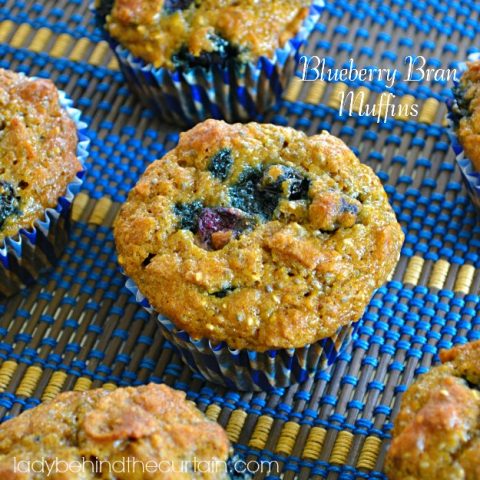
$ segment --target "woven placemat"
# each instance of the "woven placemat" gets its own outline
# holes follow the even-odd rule
[[[314,381],[270,394],[241,394],[208,384],[185,367],[170,345],[158,333],[155,321],[139,308],[123,286],[124,282],[116,263],[111,227],[119,206],[148,163],[161,156],[178,142],[178,131],[161,124],[130,95],[110,51],[96,30],[86,2],[81,0],[39,1],[0,0],[0,66],[52,79],[73,98],[85,115],[92,144],[88,179],[74,206],[74,227],[70,243],[57,268],[35,286],[0,304],[0,416],[4,420],[63,391],[142,384],[150,381],[166,383],[184,391],[210,417],[224,426],[240,454],[269,464],[276,471],[259,473],[255,478],[385,478],[381,472],[388,440],[401,395],[416,375],[429,369],[439,349],[480,338],[478,249],[480,240],[477,218],[464,189],[446,137],[444,100],[450,95],[447,81],[396,82],[391,91],[396,105],[420,105],[417,119],[399,115],[379,124],[375,118],[357,115],[339,117],[338,109],[342,92],[354,91],[367,97],[370,104],[378,103],[387,86],[381,81],[336,83],[292,81],[282,101],[266,115],[266,121],[293,126],[311,134],[327,129],[344,139],[381,178],[406,234],[401,260],[390,282],[378,290],[364,315],[357,339],[329,370],[319,373]],[[474,49],[480,29],[480,5],[474,1],[420,0],[365,1],[330,1],[306,50],[339,67],[354,57],[356,64],[395,68],[408,55],[424,55],[430,68],[452,68]]]

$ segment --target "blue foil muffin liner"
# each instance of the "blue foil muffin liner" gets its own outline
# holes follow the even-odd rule
[[[85,163],[88,156],[89,138],[84,134],[87,126],[82,120],[80,111],[72,107],[73,101],[67,97],[64,92],[59,91],[59,102],[76,124],[78,135],[77,156],[83,168],[68,185],[65,194],[59,198],[56,208],[47,208],[43,217],[35,221],[32,227],[28,229],[22,229],[14,236],[5,238],[0,244],[0,296],[11,296],[22,288],[35,282],[43,271],[53,265],[61,255],[68,240],[68,232],[70,224],[70,211],[75,196],[81,188],[85,174]]]
[[[462,146],[456,134],[456,123],[460,116],[459,108],[456,99],[454,98],[447,101],[448,111],[448,127],[447,131],[451,145],[456,157],[456,161],[460,171],[469,196],[476,208],[480,210],[480,172],[476,171],[471,161],[466,155]],[[457,87],[462,74],[467,70],[467,62],[462,62],[457,67],[457,71],[460,76],[454,83]],[[480,52],[469,55],[468,61],[476,61],[480,60]]]
[[[231,349],[225,342],[214,344],[207,339],[192,339],[187,332],[180,330],[166,317],[155,311],[148,301],[142,294],[133,280],[128,278],[125,287],[134,295],[137,302],[151,314],[155,314],[163,335],[179,352],[181,356],[191,369],[199,373],[207,380],[226,387],[246,391],[267,391],[277,388],[287,387],[293,384],[304,382],[333,363],[336,358],[342,353],[355,336],[360,322],[341,327],[334,336],[323,339],[313,344],[300,348],[271,350],[264,352]]]
[[[134,56],[114,39],[102,28],[106,39],[117,57],[121,69],[131,89],[144,103],[149,108],[154,108],[162,120],[186,126],[191,126],[208,118],[223,119],[229,122],[251,120],[256,118],[280,98],[288,79],[294,76],[299,56],[299,50],[314,28],[325,5],[324,0],[313,0],[308,16],[304,20],[298,33],[281,48],[276,50],[273,58],[259,57],[257,61],[244,64],[232,62],[225,67],[213,65],[209,68],[175,69],[157,68]],[[103,24],[105,19],[99,18],[99,23]]]

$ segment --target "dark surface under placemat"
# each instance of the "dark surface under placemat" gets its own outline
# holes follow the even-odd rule
[[[356,83],[292,82],[283,100],[267,114],[265,120],[295,127],[311,134],[326,129],[341,137],[381,178],[406,234],[401,260],[391,281],[377,291],[364,316],[355,341],[330,369],[319,373],[315,381],[267,394],[242,394],[205,383],[200,376],[190,372],[158,333],[155,320],[139,307],[127,291],[116,263],[111,226],[119,206],[147,164],[175,146],[179,132],[158,122],[130,95],[110,51],[101,39],[85,1],[28,1],[0,0],[0,66],[54,79],[58,87],[66,91],[85,114],[92,142],[88,179],[75,204],[73,235],[58,268],[43,277],[39,284],[0,304],[0,415],[4,420],[64,390],[163,382],[185,391],[209,417],[225,426],[239,453],[252,460],[275,461],[284,478],[380,478],[385,451],[400,397],[415,375],[428,370],[439,349],[480,337],[478,249],[480,238],[476,216],[463,188],[445,130],[445,99],[450,95],[448,82],[396,82],[392,90],[396,105],[420,104],[420,115],[415,119],[398,116],[380,124],[373,117],[337,115],[341,93],[353,89],[366,95],[372,105],[386,89],[382,82]],[[423,55],[432,68],[452,68],[479,44],[480,6],[473,1],[336,1],[329,2],[306,51],[324,57],[338,68],[352,57],[359,66],[375,65],[390,68],[402,66],[405,55]]]

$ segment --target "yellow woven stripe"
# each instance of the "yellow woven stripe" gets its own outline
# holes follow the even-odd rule
[[[404,121],[409,120],[412,118],[410,115],[412,103],[413,105],[416,101],[415,97],[411,95],[406,95],[402,97],[401,97],[398,110],[397,111],[397,115],[395,116],[398,120],[402,120]]]
[[[97,45],[92,53],[90,57],[89,62],[90,63],[97,66],[101,66],[104,64],[104,60],[109,51],[109,46],[107,42],[103,41],[102,41],[97,44]]]
[[[48,384],[45,389],[42,396],[42,401],[50,400],[57,396],[62,389],[64,384],[67,377],[67,373],[63,371],[57,371],[52,374]]]
[[[272,417],[265,415],[259,417],[256,425],[252,435],[249,442],[249,446],[260,450],[263,449],[267,441],[270,430],[274,420]]]
[[[16,25],[10,20],[6,20],[0,23],[0,42],[6,42],[7,39]]]
[[[297,77],[293,77],[288,86],[283,96],[285,100],[292,102],[293,102],[297,101],[301,91],[303,84],[302,80],[301,79]]]
[[[89,39],[84,37],[76,41],[76,43],[72,51],[69,56],[70,59],[74,61],[79,61],[86,60],[86,52],[92,47],[92,43]]]
[[[428,98],[424,103],[418,119],[419,122],[430,124],[434,122],[440,103],[434,98]]]
[[[298,423],[289,421],[284,425],[275,449],[276,453],[281,453],[286,455],[290,455],[294,447],[297,436],[300,429],[300,425]]]
[[[310,86],[306,98],[306,102],[313,104],[318,104],[322,98],[326,89],[327,83],[321,80],[319,80],[309,84]]]
[[[102,197],[96,204],[94,209],[90,217],[89,222],[98,225],[103,225],[106,217],[112,205],[112,200],[108,197]]]
[[[116,390],[118,388],[117,385],[111,382],[108,382],[104,384],[103,383],[102,388],[111,391]]]
[[[112,58],[109,63],[108,62],[107,68],[111,70],[119,70],[120,68],[116,57],[112,57]]]
[[[240,409],[233,411],[231,415],[228,423],[226,429],[228,436],[231,442],[237,442],[240,436],[244,424],[247,416],[246,412]]]
[[[445,282],[446,277],[447,277],[450,266],[449,262],[442,259],[436,262],[433,268],[431,276],[429,282],[428,286],[432,288],[442,289]]]
[[[424,259],[417,256],[413,256],[409,262],[403,278],[403,282],[407,284],[417,285],[421,274],[424,263]]]
[[[360,453],[359,458],[357,464],[357,468],[364,469],[373,470],[375,466],[378,457],[382,442],[378,437],[370,436],[366,438],[364,444]]]
[[[470,290],[475,272],[475,268],[471,265],[463,265],[460,269],[458,273],[456,281],[454,287],[454,291],[463,293],[468,294]]]
[[[49,53],[52,57],[58,58],[66,56],[67,52],[71,47],[71,45],[75,42],[74,38],[67,34],[60,34],[57,38],[54,44]]]
[[[78,392],[86,391],[90,389],[92,384],[92,380],[86,377],[79,377],[76,382],[74,386],[73,391],[80,391]]]
[[[348,89],[348,85],[344,83],[340,82],[334,85],[333,90],[331,94],[328,102],[328,106],[335,109],[339,109],[345,94],[346,93]]]
[[[322,450],[327,432],[323,427],[313,427],[309,432],[303,451],[302,458],[310,460],[318,459]]]
[[[38,366],[32,366],[27,369],[24,375],[19,386],[16,391],[16,394],[20,396],[32,396],[34,391],[43,372],[42,368]]]
[[[206,410],[205,414],[210,420],[215,421],[217,420],[221,412],[221,407],[220,407],[216,404],[211,404]]]
[[[26,47],[25,43],[26,43],[30,33],[32,30],[31,26],[27,24],[23,24],[19,26],[14,35],[10,41],[10,45],[16,48],[19,48]]]
[[[74,61],[89,61],[94,65],[100,65],[108,50],[108,45],[103,41],[96,44],[85,37],[78,40],[68,34],[62,34],[58,35],[50,29],[43,27],[38,30],[31,42],[27,42],[33,30],[29,24],[25,23],[19,25],[7,20],[0,23],[0,42],[6,42],[12,31],[16,31],[8,43],[15,48],[27,48],[34,52],[44,52],[56,58],[66,56],[72,45],[74,46],[68,58]],[[46,45],[54,35],[56,39],[50,51],[46,51]],[[108,68],[118,68],[117,63],[111,61]],[[90,60],[86,58],[88,50],[93,50]]]
[[[42,369],[37,366],[30,366],[27,370],[22,378],[21,382],[19,386],[16,391],[16,394],[20,396],[31,396],[33,392],[42,373]]]
[[[5,361],[2,365],[0,369],[0,391],[4,391],[8,385],[18,365],[15,361],[9,361]]]
[[[47,28],[42,28],[38,30],[38,31],[32,41],[29,48],[33,51],[38,53],[46,50],[46,47],[53,33],[52,31]]]
[[[352,433],[347,431],[340,431],[336,439],[330,458],[330,463],[335,464],[344,464],[346,461],[354,437]]]
[[[80,192],[75,198],[75,199],[72,206],[72,219],[75,221],[79,221],[89,201],[89,197],[86,193],[82,192]]]

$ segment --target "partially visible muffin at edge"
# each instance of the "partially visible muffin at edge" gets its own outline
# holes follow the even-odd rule
[[[40,480],[47,477],[34,471],[39,469],[39,465],[27,462],[47,460],[57,474],[49,478],[56,480],[72,479],[85,480],[100,478],[105,480],[154,479],[191,479],[195,478],[220,480],[229,478],[223,466],[230,453],[230,446],[225,431],[217,424],[209,420],[190,402],[185,400],[185,394],[163,385],[151,384],[146,386],[121,388],[113,391],[101,389],[84,392],[66,392],[49,401],[6,422],[0,426],[0,479],[5,480]],[[202,472],[193,469],[203,461]],[[66,465],[70,465],[67,472],[62,473]],[[24,473],[31,464],[30,473]]]
[[[386,470],[389,480],[451,480],[455,479],[474,480],[480,478],[480,340],[439,353],[443,364],[433,368],[411,385],[404,395],[399,414],[395,421],[392,442],[386,458]]]
[[[264,351],[269,349],[301,347],[334,334],[338,328],[360,318],[373,293],[392,273],[399,256],[403,235],[380,181],[369,167],[362,164],[342,141],[326,132],[310,137],[291,128],[251,123],[230,125],[220,121],[208,120],[181,135],[178,146],[150,166],[130,193],[117,218],[114,231],[119,260],[126,274],[132,278],[157,312],[165,315],[193,338],[207,338],[215,342],[226,341],[230,347]]]
[[[464,149],[466,155],[473,165],[476,171],[480,172],[480,72],[480,60],[473,62],[468,62],[468,69],[463,73],[459,83],[454,89],[454,94],[456,101],[456,105],[454,109],[456,120],[456,132],[459,140]]]
[[[153,2],[148,0],[117,0],[110,2],[102,2],[113,5],[105,26],[109,34],[135,55],[157,67],[186,67],[214,63],[222,63],[227,60],[250,61],[262,56],[272,57],[276,49],[281,47],[299,31],[301,23],[307,15],[311,0],[238,1],[228,0],[206,0],[199,2],[188,0],[162,0]]]
[[[57,205],[59,197],[65,194],[68,185],[82,168],[76,152],[78,140],[76,127],[74,122],[60,105],[58,91],[50,80],[40,79],[33,79],[11,71],[0,69],[0,245],[7,236],[14,236],[22,228],[30,229],[35,221],[43,217],[46,209]]]

